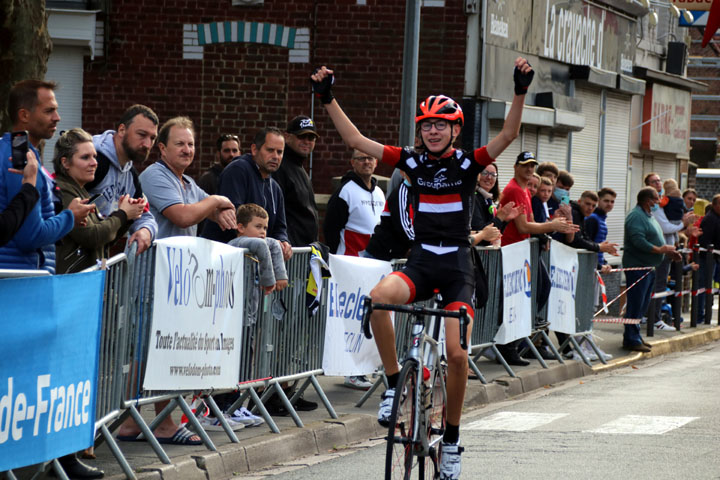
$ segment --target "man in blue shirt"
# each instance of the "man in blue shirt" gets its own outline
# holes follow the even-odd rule
[[[44,269],[54,274],[55,268],[55,243],[71,231],[74,225],[82,223],[94,206],[86,204],[78,198],[72,201],[68,208],[56,215],[52,193],[54,183],[48,174],[41,168],[36,179],[36,189],[41,196],[20,229],[7,245],[0,247],[0,268],[21,269]],[[54,135],[59,121],[58,106],[54,93],[55,83],[36,80],[25,80],[14,85],[9,93],[8,106],[13,131],[28,131],[29,155],[34,155],[36,159],[40,158],[37,146],[41,140],[49,139]],[[0,140],[0,211],[4,210],[21,189],[23,180],[21,176],[7,171],[11,166],[11,133],[5,133]]]

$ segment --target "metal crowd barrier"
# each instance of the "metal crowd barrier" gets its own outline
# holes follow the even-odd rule
[[[209,408],[223,424],[231,441],[238,442],[211,396],[221,392],[175,391],[170,392],[142,391],[144,372],[151,337],[154,288],[155,246],[137,256],[134,244],[127,254],[117,255],[106,262],[107,273],[99,365],[96,417],[96,445],[106,441],[128,479],[137,478],[111,434],[128,418],[132,417],[160,460],[168,465],[171,461],[152,433],[153,429],[177,407],[181,408],[208,449],[216,450],[212,441],[201,427],[184,397],[188,395],[206,394]],[[306,306],[306,285],[310,255],[310,248],[297,248],[287,265],[289,284],[285,290],[266,296],[262,294],[257,278],[257,261],[246,254],[244,266],[246,310],[243,316],[243,343],[238,388],[240,395],[232,409],[251,398],[273,432],[280,432],[261,401],[274,393],[278,395],[298,426],[303,426],[291,404],[310,386],[314,387],[331,417],[338,418],[315,377],[321,375],[327,303],[327,281],[323,281],[320,309],[311,317]],[[486,382],[475,362],[481,354],[488,347],[504,362],[493,341],[502,315],[502,264],[500,248],[479,247],[478,251],[488,279],[488,301],[484,308],[476,310],[469,349],[469,364],[479,379]],[[577,334],[567,339],[589,365],[574,337],[584,337],[604,360],[591,338],[593,316],[596,252],[578,251],[579,266],[576,299]],[[397,351],[400,356],[406,350],[410,325],[407,315],[395,314]],[[148,425],[139,413],[139,406],[152,404],[169,399],[169,405]],[[713,255],[707,255],[705,287],[708,291],[706,324],[712,311],[712,295],[719,291],[712,288]],[[533,330],[545,323],[547,307],[536,313],[536,284],[532,282]],[[540,252],[537,241],[531,241],[531,267],[536,274],[542,256],[548,265],[548,252]],[[0,270],[0,278],[49,274],[44,271]],[[281,387],[281,382],[303,382],[289,400]],[[384,379],[382,375],[371,390],[364,395],[360,405]],[[696,271],[693,277],[693,293],[697,293],[698,275]],[[696,318],[697,302],[693,302],[693,323]],[[254,294],[260,299],[256,304],[250,301]],[[401,268],[403,261],[398,261],[394,268]],[[514,375],[506,363],[505,368]]]
[[[566,344],[570,344],[575,351],[588,366],[593,365],[580,345],[578,340],[587,342],[603,364],[607,364],[605,357],[595,343],[592,337],[593,321],[597,296],[596,281],[597,252],[593,252],[585,250],[577,250],[578,270],[575,300],[576,334],[570,335],[558,350],[562,351]]]
[[[311,251],[309,247],[293,248],[293,255],[286,265],[289,280],[288,287],[281,291],[262,297],[257,314],[257,321],[247,329],[246,339],[251,339],[252,358],[243,360],[253,362],[250,375],[241,379],[240,389],[242,393],[231,407],[230,412],[239,406],[250,396],[254,402],[253,412],[260,411],[273,432],[280,432],[262,402],[274,394],[278,396],[297,426],[302,428],[303,424],[292,405],[310,385],[314,388],[332,419],[338,417],[317,380],[317,376],[323,373],[322,364],[327,308],[327,281],[323,281],[319,309],[311,316],[306,304],[306,290]],[[289,399],[281,384],[289,382],[302,382]],[[255,265],[251,260],[252,273],[246,272],[246,278],[256,278]],[[263,388],[262,398],[258,395],[257,388]]]
[[[683,287],[683,262],[671,262],[670,267],[670,278],[675,284],[674,289],[668,289],[664,292],[657,292],[653,294],[647,313],[647,318],[652,320],[647,321],[647,336],[654,337],[654,322],[657,310],[661,309],[663,301],[670,302],[673,314],[673,325],[677,330],[681,330],[682,318],[682,299],[688,296],[690,300],[690,327],[694,328],[701,324],[710,325],[715,294],[720,293],[720,289],[714,287],[714,272],[717,267],[717,263],[720,258],[720,250],[715,250],[713,245],[703,248],[696,245],[691,249],[685,249],[681,247],[678,251],[682,254],[693,254],[693,260],[700,265],[700,269],[692,271],[691,278],[691,284],[689,290]],[[699,312],[701,304],[704,308],[704,318],[699,322]],[[720,325],[720,310],[717,319],[717,324]]]
[[[502,256],[500,248],[494,247],[476,247],[488,281],[488,299],[484,308],[476,310],[468,349],[469,359],[469,366],[477,377],[484,384],[488,383],[476,364],[480,356],[488,349],[492,350],[496,358],[504,360],[494,342],[494,338],[499,328],[502,317],[502,309],[503,301],[502,296],[495,292],[502,292]],[[505,362],[505,367],[509,368]]]

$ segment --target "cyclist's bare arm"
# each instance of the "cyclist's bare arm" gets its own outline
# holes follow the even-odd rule
[[[521,125],[521,120],[525,99],[525,94],[519,95],[515,94],[511,106],[500,133],[487,144],[487,152],[491,158],[496,158],[518,137]],[[515,62],[515,67],[519,69],[522,74],[526,75],[533,70],[525,58],[518,57]]]
[[[364,136],[349,119],[339,105],[335,99],[331,102],[324,105],[329,115],[341,137],[348,147],[359,150],[379,159],[382,159],[384,146]],[[311,76],[312,81],[320,82],[329,75],[334,72],[324,66]]]

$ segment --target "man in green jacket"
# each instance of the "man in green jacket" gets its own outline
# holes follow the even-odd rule
[[[645,187],[638,192],[636,207],[627,214],[625,221],[624,248],[622,263],[624,268],[651,267],[655,268],[661,263],[665,254],[676,257],[675,246],[665,244],[662,229],[651,213],[659,201],[659,193],[652,187]],[[642,318],[648,307],[655,279],[655,270],[649,271],[625,271],[627,287],[639,282],[627,291],[627,298],[625,318],[638,319]],[[623,348],[632,351],[649,352],[652,347],[641,338],[639,324],[626,324],[623,339]]]

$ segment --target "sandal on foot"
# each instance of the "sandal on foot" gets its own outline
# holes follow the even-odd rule
[[[201,445],[203,440],[192,440],[192,437],[199,437],[198,435],[192,432],[185,427],[179,427],[178,429],[172,437],[156,437],[160,444],[187,445]]]

